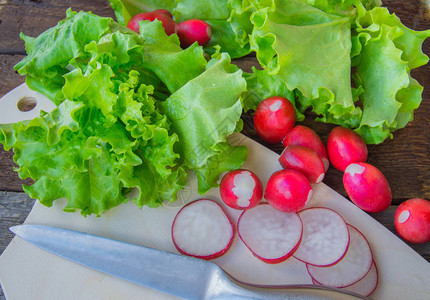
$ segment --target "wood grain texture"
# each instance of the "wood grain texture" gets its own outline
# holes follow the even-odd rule
[[[36,36],[51,27],[56,25],[60,20],[64,18],[68,8],[72,8],[75,11],[91,11],[97,15],[113,17],[114,14],[108,2],[104,0],[94,0],[90,1],[78,0],[65,0],[61,1],[47,0],[35,0],[31,1],[27,0],[9,0],[0,2],[0,30],[1,34],[0,43],[0,54],[9,54],[24,53],[25,49],[23,41],[18,37],[21,32],[30,36]]]

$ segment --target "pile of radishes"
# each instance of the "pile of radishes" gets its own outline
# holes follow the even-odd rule
[[[295,126],[296,116],[294,107],[288,99],[281,97],[270,97],[260,103],[255,112],[254,123],[256,131],[262,139],[269,143],[282,143],[285,148],[278,160],[283,169],[273,173],[264,185],[253,171],[241,169],[229,172],[224,175],[220,183],[220,197],[227,206],[237,210],[243,210],[236,224],[232,223],[226,213],[218,203],[208,199],[201,199],[190,203],[180,210],[172,224],[172,238],[175,246],[181,253],[205,259],[213,259],[227,252],[231,245],[236,231],[242,241],[255,257],[269,264],[280,263],[292,257],[306,264],[307,270],[314,284],[330,286],[344,289],[368,296],[376,289],[378,282],[378,273],[370,245],[364,235],[355,227],[347,223],[339,213],[331,209],[322,207],[309,207],[313,194],[312,184],[318,184],[323,180],[330,163],[337,169],[344,172],[343,181],[345,189],[352,202],[360,208],[368,212],[381,212],[391,204],[391,189],[384,175],[375,167],[367,163],[367,147],[359,135],[347,128],[335,127],[329,134],[326,148],[320,137],[310,128],[300,125]],[[399,234],[408,241],[415,244],[430,241],[430,202],[423,199],[411,199],[401,204],[395,214],[395,226]]]
[[[199,19],[192,19],[184,21],[178,24],[174,21],[172,13],[165,9],[159,9],[149,12],[143,12],[136,15],[131,18],[127,25],[128,28],[136,32],[140,31],[139,22],[144,20],[153,21],[156,19],[162,22],[162,25],[167,35],[177,34],[182,48],[186,48],[197,42],[201,47],[207,44],[211,38],[212,34],[210,25],[204,21]]]
[[[299,125],[293,127],[295,123],[295,112],[294,107],[288,99],[274,96],[266,99],[260,103],[255,112],[254,119],[254,124],[257,134],[265,141],[269,143],[277,143],[282,142],[285,149],[278,160],[284,169],[297,170],[307,177],[310,183],[318,183],[322,181],[330,164],[343,173],[343,184],[348,196],[354,204],[365,211],[374,213],[383,211],[390,206],[392,199],[391,189],[387,180],[380,170],[366,162],[368,154],[367,146],[361,137],[352,130],[339,126],[334,128],[330,133],[327,140],[327,147],[313,130],[307,127]],[[430,241],[430,201],[423,199],[410,199],[401,204],[396,211],[394,219],[395,227],[400,236],[410,243],[424,243]],[[308,183],[303,183],[301,187],[302,192],[299,196],[297,187],[293,190],[289,188],[285,192],[291,191],[288,195],[297,195],[294,201],[285,201],[286,197],[281,195],[273,197],[271,192],[266,192],[269,196],[268,202],[276,208],[286,211],[290,211],[291,207],[303,207],[305,203],[304,194],[310,192]],[[285,186],[292,186],[293,181],[291,173],[288,180],[283,180]],[[303,178],[296,174],[296,180],[303,182]],[[273,176],[278,178],[279,174]]]

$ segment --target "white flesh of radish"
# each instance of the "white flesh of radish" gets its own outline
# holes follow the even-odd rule
[[[245,244],[255,255],[268,260],[281,258],[289,254],[297,245],[300,241],[302,234],[302,223],[299,217],[296,213],[286,213],[276,210],[271,205],[263,204],[244,212],[241,216],[238,222],[238,232],[240,237]]]
[[[369,272],[359,281],[349,286],[342,288],[342,289],[356,293],[363,296],[369,296],[373,293],[376,288],[378,284],[378,273],[377,268],[375,262],[373,262],[372,266]],[[322,285],[316,281],[316,280],[312,278],[312,282],[317,285]]]
[[[216,203],[210,200],[201,199],[194,202],[181,209],[175,219],[172,230],[172,236],[177,247],[187,254],[195,256],[209,256],[224,250],[230,243],[233,237],[233,228],[228,218],[220,206]]]
[[[282,105],[282,101],[280,100],[278,100],[274,102],[270,105],[270,108],[269,106],[270,111],[274,112],[278,111],[281,107]]]
[[[327,267],[320,267],[309,265],[306,266],[310,275],[316,281],[323,285],[335,287],[344,287],[349,286],[361,280],[369,271],[373,262],[373,257],[371,249],[366,239],[357,229],[350,225],[348,227],[350,234],[350,244],[347,252],[343,259],[335,265]]]
[[[250,172],[248,171],[243,171],[239,173],[234,177],[234,186],[232,190],[232,192],[238,197],[237,202],[238,206],[243,207],[248,207],[250,203],[250,199],[252,198],[254,189],[256,185],[255,181]]]
[[[299,215],[303,223],[303,237],[299,249],[295,252],[294,257],[306,263],[319,266],[326,266],[336,263],[345,253],[348,247],[349,239],[349,235],[347,225],[341,216],[333,210],[325,208],[310,208],[300,211]]]
[[[359,294],[365,296],[370,296],[376,288],[378,284],[378,273],[377,268],[375,262],[373,262],[372,266],[369,272],[359,281],[351,285],[344,288],[343,289]]]

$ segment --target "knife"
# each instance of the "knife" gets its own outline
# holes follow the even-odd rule
[[[114,276],[185,299],[343,299],[369,299],[354,293],[338,289],[312,285],[294,285],[274,286],[248,285],[230,277],[215,263],[196,258],[124,242],[90,234],[61,228],[41,225],[19,225],[9,228],[13,233],[25,240],[41,248],[65,258],[83,265]]]

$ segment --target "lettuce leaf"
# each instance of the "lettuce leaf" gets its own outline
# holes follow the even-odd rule
[[[240,167],[234,162],[246,160],[246,152],[243,148],[238,155],[229,155],[230,152],[236,152],[233,147],[226,144],[227,136],[234,132],[242,112],[242,105],[239,97],[246,88],[246,82],[241,75],[242,71],[231,65],[228,55],[224,53],[220,57],[209,64],[209,68],[199,76],[193,79],[169,97],[165,102],[161,103],[162,110],[171,121],[174,129],[183,143],[181,143],[180,152],[185,164],[191,169],[198,170],[198,174],[207,173],[218,174],[226,170],[225,164],[234,169]],[[204,193],[217,181],[209,184],[205,176],[198,176],[199,182],[199,192]],[[222,142],[223,146],[218,145]],[[207,164],[209,159],[211,163]]]
[[[66,211],[80,211],[82,215],[99,214],[131,199],[139,206],[157,207],[166,201],[175,201],[177,193],[186,184],[187,172],[193,169],[199,176],[199,191],[205,192],[216,185],[220,172],[238,168],[246,158],[246,148],[234,147],[227,143],[226,137],[236,129],[242,109],[241,94],[246,90],[246,84],[236,66],[230,64],[230,59],[226,53],[208,63],[203,55],[203,49],[196,45],[184,50],[180,48],[177,36],[167,36],[159,21],[141,23],[143,33],[139,35],[109,19],[84,12],[75,13],[69,10],[66,19],[36,38],[23,37],[29,55],[14,67],[25,77],[30,86],[54,100],[58,108],[30,121],[0,125],[0,141],[7,150],[14,148],[14,159],[18,166],[17,171],[21,178],[33,178],[34,185],[22,187],[31,197],[50,207],[57,198],[67,198]],[[202,144],[212,150],[208,155],[191,156],[195,147]],[[188,118],[177,120],[176,114],[188,114]],[[203,125],[196,123],[202,117]]]

